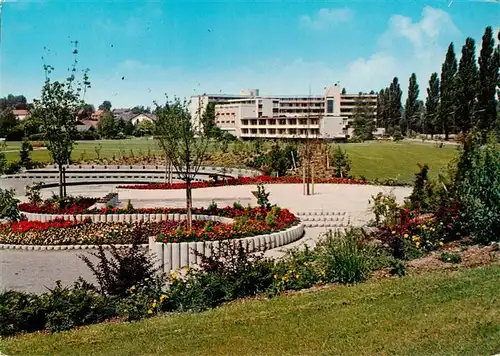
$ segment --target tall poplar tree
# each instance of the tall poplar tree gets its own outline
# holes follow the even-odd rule
[[[479,78],[475,55],[475,41],[469,37],[462,48],[462,55],[460,59],[458,71],[457,75],[456,88],[457,105],[456,110],[456,123],[457,127],[461,132],[466,133],[474,126],[475,120],[475,103],[478,90]]]
[[[423,128],[424,133],[430,133],[432,137],[436,132],[436,130],[439,119],[438,114],[439,116],[440,85],[439,81],[438,74],[434,72],[431,76],[429,80],[429,86],[427,89],[427,96],[425,104],[425,114]]]
[[[389,87],[388,104],[388,128],[392,130],[400,123],[402,116],[402,105],[401,103],[402,91],[397,77],[394,77],[392,82]]]
[[[495,50],[493,32],[492,28],[489,25],[485,30],[482,40],[482,45],[480,55],[478,60],[479,64],[479,86],[477,95],[476,116],[476,123],[479,129],[486,131],[493,129],[496,121],[496,105],[495,94],[499,76],[499,62],[498,55]]]
[[[455,95],[455,84],[457,69],[457,62],[453,43],[450,43],[447,52],[444,63],[443,62],[441,73],[440,101],[437,131],[444,134],[447,141],[450,133],[454,131],[453,118],[455,111],[456,98]]]
[[[418,118],[419,110],[419,105],[418,101],[419,91],[419,87],[417,81],[416,73],[412,73],[409,79],[408,96],[405,105],[404,112],[404,116],[400,124],[402,134],[405,135],[411,130],[415,130],[419,123],[419,116]]]

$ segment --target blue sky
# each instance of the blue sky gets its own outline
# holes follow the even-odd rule
[[[294,94],[320,93],[327,84],[338,82],[350,92],[377,90],[389,83],[393,76],[398,76],[405,91],[410,73],[416,71],[423,94],[431,72],[439,71],[448,43],[454,41],[458,53],[467,35],[479,40],[486,25],[500,28],[500,0],[419,1],[415,0],[369,1],[243,1],[235,0],[189,1],[24,1],[4,0],[2,23],[0,97],[10,93],[26,95],[30,100],[38,96],[43,82],[42,57],[55,68],[54,79],[63,79],[72,60],[72,40],[79,40],[79,59],[80,68],[89,68],[92,85],[86,100],[97,105],[107,99],[116,107],[152,104],[154,100],[162,102],[166,94],[184,97],[200,93],[236,93],[245,88],[259,88],[262,94]]]

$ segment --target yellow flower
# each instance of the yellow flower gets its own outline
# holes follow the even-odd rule
[[[442,241],[439,243],[441,247],[442,245],[443,247],[444,243]]]
[[[149,281],[150,278],[145,278],[144,281]]]
[[[284,276],[283,276],[282,280],[285,281],[287,281],[289,279],[287,275],[286,275]]]
[[[134,293],[134,292],[136,289],[135,285],[134,287],[133,285],[130,289],[130,292],[133,293]]]
[[[164,294],[160,296],[160,302],[163,302],[166,298],[167,300],[168,296]]]
[[[299,279],[301,275],[300,274],[296,274],[296,279]]]
[[[416,243],[416,247],[419,248],[420,246],[420,242],[417,241]]]
[[[279,278],[278,277],[277,273],[276,275],[275,273],[273,277],[275,278],[273,279],[275,279]]]
[[[393,236],[395,233],[396,235],[396,231],[392,231]]]
[[[149,309],[148,312],[148,314],[153,314],[153,310],[151,309]]]
[[[410,236],[408,234],[404,234],[404,238],[408,238]]]
[[[171,273],[171,278],[175,280],[176,279],[178,279],[178,274],[177,273],[173,273],[172,275]]]

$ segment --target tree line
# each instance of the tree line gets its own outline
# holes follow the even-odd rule
[[[409,136],[413,134],[442,135],[447,141],[452,134],[466,134],[474,128],[485,132],[499,129],[498,104],[500,81],[499,69],[500,65],[500,44],[495,45],[494,33],[491,26],[487,26],[483,34],[479,58],[476,61],[476,49],[475,40],[469,37],[462,46],[460,59],[458,62],[453,42],[449,46],[439,74],[435,72],[430,75],[425,101],[419,100],[420,92],[416,74],[412,73],[409,79],[407,100],[402,106],[402,89],[398,78],[394,77],[389,86],[381,89],[378,94],[376,113],[366,109],[366,100],[360,98],[353,112],[355,136],[365,139],[373,138],[374,125],[385,130],[387,134],[395,136]],[[497,35],[500,42],[500,31]]]

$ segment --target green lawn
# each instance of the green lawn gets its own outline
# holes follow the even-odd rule
[[[363,176],[370,180],[377,179],[395,179],[405,182],[411,182],[418,169],[417,163],[428,163],[431,168],[431,175],[435,176],[457,154],[456,147],[447,144],[442,148],[437,148],[435,144],[428,143],[392,142],[370,142],[359,144],[341,144],[342,148],[346,150],[351,160],[352,174],[358,177]],[[148,153],[148,148],[152,153],[160,152],[155,141],[149,139],[141,138],[139,139],[88,141],[80,141],[75,147],[72,156],[73,160],[96,158],[97,154],[95,150],[98,145],[102,146],[100,156],[110,158],[114,155],[119,158],[121,154],[129,156],[132,150],[135,155]],[[6,154],[9,161],[19,160],[20,142],[7,142]],[[49,152],[45,150],[37,150],[32,153],[33,160],[44,161],[49,161]]]
[[[439,149],[435,144],[429,143],[401,142],[369,142],[357,144],[352,143],[340,145],[347,152],[351,160],[351,164],[352,174],[357,177],[364,176],[369,180],[390,178],[405,182],[412,182],[415,174],[419,169],[417,164],[428,164],[431,169],[430,174],[435,177],[458,154],[455,145],[446,145]]]
[[[203,313],[158,317],[135,323],[110,324],[87,327],[75,331],[51,335],[35,334],[0,341],[0,351],[9,355],[237,355],[323,355],[327,354],[358,355],[378,354],[419,355],[441,354],[452,355],[492,355],[500,351],[500,265],[488,267],[370,282],[354,286],[343,286],[321,291],[281,297],[269,300],[256,300],[228,305]]]

